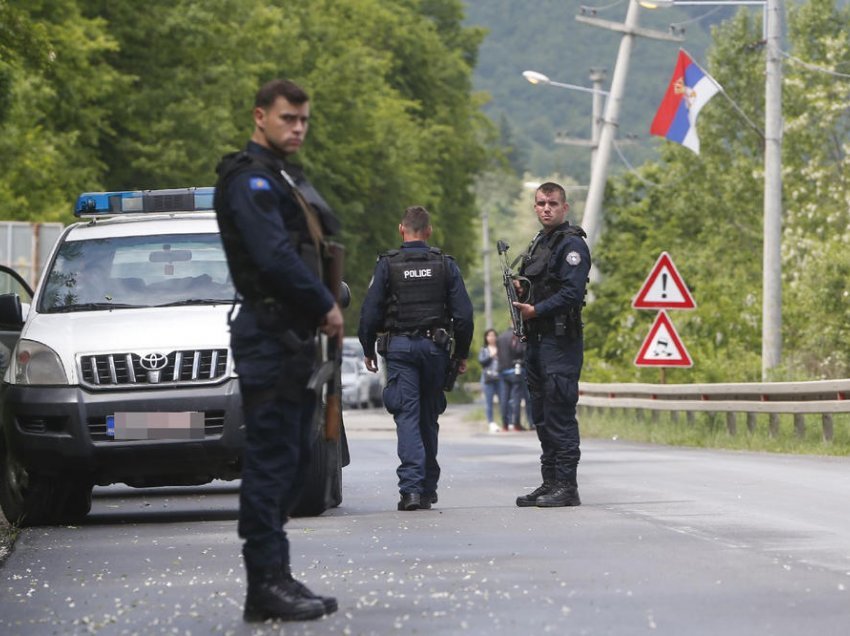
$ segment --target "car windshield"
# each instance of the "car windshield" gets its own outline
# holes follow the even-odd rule
[[[357,374],[357,361],[353,359],[347,358],[343,358],[341,364],[340,372],[343,374]]]
[[[46,285],[39,301],[38,310],[47,313],[108,310],[125,308],[176,305],[233,303],[234,291],[219,234],[175,234],[169,235],[122,237],[65,242],[61,247],[46,278]]]

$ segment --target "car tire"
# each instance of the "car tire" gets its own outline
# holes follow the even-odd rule
[[[27,471],[16,459],[9,448],[4,436],[0,432],[0,459],[3,463],[0,469],[0,505],[7,520],[21,527],[43,525],[48,525],[57,521],[58,500],[55,481]]]
[[[340,441],[325,440],[323,426],[324,422],[320,420],[315,428],[316,434],[313,446],[311,460],[304,487],[297,503],[290,512],[291,517],[319,516],[330,508],[338,506],[342,500],[342,458]]]

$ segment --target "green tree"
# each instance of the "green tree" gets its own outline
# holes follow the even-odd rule
[[[122,89],[122,78],[104,62],[105,53],[115,48],[115,42],[107,32],[103,20],[84,18],[74,0],[0,3],[0,15],[4,28],[0,29],[0,102],[0,166],[0,218],[26,220],[54,220],[66,217],[73,194],[98,187],[105,168],[98,154],[98,141],[108,129],[111,96]]]

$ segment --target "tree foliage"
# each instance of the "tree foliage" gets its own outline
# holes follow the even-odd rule
[[[0,176],[0,205],[5,219],[66,219],[75,195],[84,190],[176,187],[213,184],[215,164],[224,153],[243,146],[252,129],[251,110],[257,87],[273,77],[287,77],[304,85],[312,99],[312,124],[305,149],[299,156],[315,184],[341,216],[348,253],[347,276],[357,300],[364,295],[376,253],[398,244],[397,225],[405,206],[423,204],[434,214],[435,241],[466,266],[474,255],[476,210],[471,192],[474,176],[484,164],[491,126],[482,114],[470,81],[483,31],[464,26],[461,0],[313,0],[297,3],[280,0],[148,0],[37,0],[25,3],[0,0],[0,13],[40,37],[22,38],[19,30],[0,30],[0,98],[7,76],[10,86],[6,119],[0,121],[0,155],[5,169]]]

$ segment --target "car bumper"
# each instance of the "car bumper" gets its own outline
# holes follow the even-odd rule
[[[2,405],[2,423],[9,446],[19,463],[42,474],[83,476],[100,485],[122,482],[134,486],[183,485],[206,483],[214,479],[233,479],[238,477],[244,436],[241,402],[237,380],[231,379],[220,385],[163,389],[90,392],[78,387],[30,387],[4,384],[0,390]],[[188,412],[203,412],[204,430],[196,439],[160,439],[116,440],[107,432],[107,417],[119,412]]]

